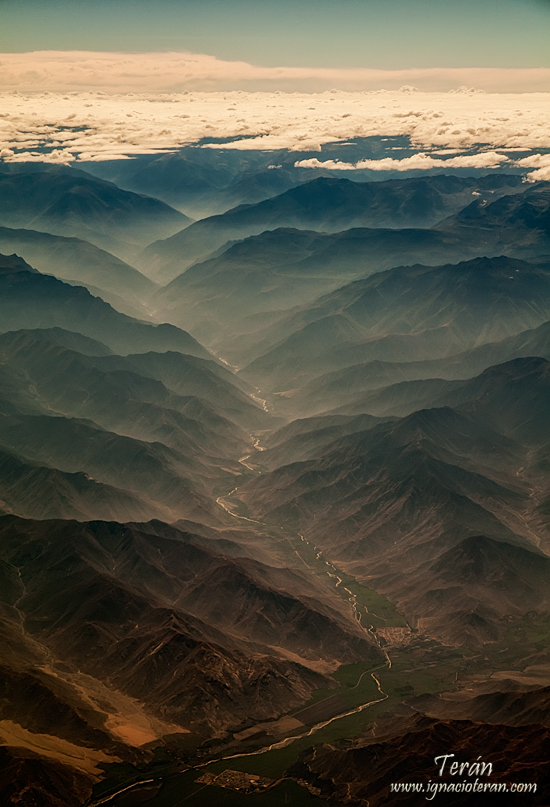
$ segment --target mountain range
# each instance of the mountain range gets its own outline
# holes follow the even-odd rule
[[[15,229],[0,226],[0,250],[6,254],[17,254],[43,274],[50,274],[73,285],[84,285],[94,296],[98,296],[121,312],[139,319],[150,319],[145,303],[156,290],[157,286],[137,270],[109,253],[81,239],[53,235],[32,230]]]
[[[447,753],[492,761],[491,782],[536,781],[541,788],[509,802],[544,806],[548,751],[550,515],[550,246],[549,235],[550,183],[526,182],[519,169],[387,176],[360,170],[343,178],[336,161],[416,153],[407,138],[367,138],[321,146],[333,169],[295,165],[320,154],[238,148],[221,138],[162,153],[68,167],[14,162],[0,165],[0,170],[0,413],[0,801],[42,807],[193,803],[259,805],[426,803],[426,794],[391,789],[395,783],[440,781],[433,757]],[[457,793],[438,795],[447,804],[467,803]]]
[[[263,354],[253,360],[241,372],[243,377],[261,380],[263,385],[277,391],[293,390],[297,377],[302,381],[317,368],[327,371],[342,366],[341,356],[347,354],[354,364],[359,352],[374,358],[426,360],[454,354],[487,342],[494,342],[536,327],[550,319],[548,300],[550,276],[547,262],[533,264],[502,256],[433,267],[420,265],[395,268],[346,285],[282,317],[263,330],[263,340],[243,355],[250,356],[262,350]],[[386,355],[377,351],[377,341],[392,336]],[[395,337],[405,335],[406,354],[396,351]]]
[[[165,237],[192,222],[188,217],[156,199],[122,190],[112,183],[94,178],[83,172],[63,166],[51,166],[46,170],[31,172],[0,172],[0,224],[9,227],[31,229],[57,235],[81,238],[124,259],[130,256],[156,237]]]
[[[210,356],[209,352],[186,332],[167,324],[153,324],[135,319],[119,312],[100,298],[92,295],[83,287],[69,285],[50,275],[43,275],[16,256],[0,256],[0,311],[1,317],[0,332],[6,332],[10,330],[57,327],[73,331],[105,343],[114,350],[128,353],[136,349],[153,350],[157,349],[168,350],[173,349],[206,358]]]
[[[153,244],[146,249],[141,260],[155,267],[158,276],[167,279],[184,270],[192,263],[205,257],[228,242],[282,227],[331,232],[355,228],[428,228],[465,206],[473,198],[479,197],[478,205],[497,196],[521,188],[521,178],[505,175],[475,179],[443,176],[359,183],[352,180],[321,177],[288,190],[283,193],[252,205],[242,205],[217,216],[204,218],[164,241]]]
[[[516,608],[547,608],[547,541],[537,531],[545,505],[545,472],[533,458],[532,445],[547,444],[548,380],[549,365],[546,360],[528,358],[493,367],[471,381],[447,382],[426,391],[433,408],[418,410],[418,401],[405,393],[412,414],[388,422],[351,420],[353,431],[338,437],[338,425],[332,432],[333,441],[327,444],[322,430],[310,432],[307,458],[295,462],[294,434],[287,437],[289,464],[284,464],[285,441],[276,445],[280,466],[241,486],[238,494],[260,520],[291,526],[317,544],[338,566],[361,581],[382,591],[412,623],[417,622],[445,641],[463,641],[468,634],[485,639],[496,638],[496,625],[503,615],[516,613]],[[506,568],[514,579],[505,584],[511,600],[502,589]],[[472,567],[478,570],[472,577],[466,571]]]

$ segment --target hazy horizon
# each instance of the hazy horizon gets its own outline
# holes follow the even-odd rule
[[[0,52],[56,51],[163,52],[172,51],[204,54],[225,61],[243,61],[262,67],[357,69],[495,68],[549,68],[548,31],[550,4],[547,0],[464,0],[460,3],[436,3],[431,0],[345,0],[336,4],[327,0],[308,2],[232,0],[228,2],[188,0],[162,0],[153,4],[138,0],[97,0],[93,4],[77,0],[55,0],[46,7],[36,0],[3,0]]]
[[[71,0],[57,0],[46,7],[34,0],[0,2],[3,24],[0,34],[0,90],[3,94],[0,122],[0,160],[62,162],[124,158],[139,154],[174,150],[203,140],[215,142],[221,133],[232,141],[226,148],[317,152],[326,143],[361,137],[407,136],[415,153],[413,164],[397,163],[395,153],[380,155],[385,164],[367,166],[377,171],[389,165],[399,170],[434,168],[434,149],[455,149],[457,167],[490,168],[515,165],[539,171],[532,179],[548,177],[550,60],[547,44],[550,3],[545,0],[514,0],[436,4],[431,0],[381,0],[299,3],[235,0],[230,3],[164,0],[153,5],[137,0],[99,0],[92,4]],[[336,167],[354,171],[356,163]]]

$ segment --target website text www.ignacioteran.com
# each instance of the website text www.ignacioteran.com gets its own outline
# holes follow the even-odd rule
[[[390,793],[425,794],[426,800],[431,801],[439,794],[451,793],[472,794],[501,794],[505,793],[514,794],[524,793],[532,794],[537,792],[537,783],[496,782],[489,779],[493,774],[493,765],[482,760],[480,755],[474,762],[459,762],[453,759],[455,754],[447,754],[433,758],[437,768],[438,777],[425,783],[413,782],[407,782],[391,783],[390,788]],[[438,778],[446,775],[446,779]]]

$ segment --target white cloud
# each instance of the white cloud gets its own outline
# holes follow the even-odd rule
[[[550,181],[550,166],[548,166],[534,171],[527,175],[527,179],[532,182],[539,181]]]
[[[399,153],[358,166],[377,170],[439,167],[442,154],[453,155],[443,164],[447,167],[492,167],[505,163],[513,150],[531,152],[550,148],[550,95],[541,93],[521,94],[378,91],[374,92],[347,92],[335,90],[319,93],[184,92],[180,93],[107,95],[103,92],[7,92],[0,95],[0,158],[8,161],[33,160],[53,161],[119,159],[137,154],[169,151],[205,138],[235,138],[222,148],[273,150],[286,149],[298,152],[319,151],[324,143],[373,136],[407,136],[420,153],[399,161]],[[546,168],[546,163],[520,163],[527,170],[539,171]],[[340,164],[329,166],[341,170],[353,170],[357,166]]]
[[[533,168],[537,169],[527,175],[527,179],[532,182],[541,180],[550,181],[550,154],[534,154],[518,160],[518,166],[526,168]]]
[[[525,167],[533,167],[535,168],[550,167],[550,154],[533,154],[519,160],[518,161],[518,165]]]
[[[329,160],[321,161],[316,158],[302,160],[295,163],[295,167],[349,171],[367,169],[375,171],[394,171],[425,170],[435,168],[496,168],[511,160],[505,155],[491,151],[468,155],[463,155],[443,160],[422,152],[406,158],[396,159],[388,157],[377,160],[366,159],[351,163]]]

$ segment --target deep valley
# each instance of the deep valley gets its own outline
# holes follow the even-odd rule
[[[550,182],[527,182],[514,171],[436,172],[375,180],[340,179],[337,170],[298,170],[289,151],[213,149],[209,163],[199,147],[187,146],[174,153],[76,166],[0,162],[0,753],[0,801],[25,807],[193,807],[320,807],[425,804],[427,791],[401,791],[396,785],[440,779],[434,759],[444,754],[492,763],[491,783],[536,783],[535,790],[508,795],[506,804],[548,804],[550,733]],[[465,792],[439,796],[446,805],[472,803]]]

